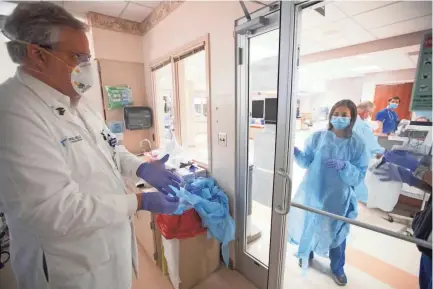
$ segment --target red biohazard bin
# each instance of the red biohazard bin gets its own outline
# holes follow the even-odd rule
[[[202,225],[201,218],[194,209],[186,210],[182,215],[166,215],[158,214],[156,217],[156,223],[162,235],[167,239],[184,239],[193,237],[204,233],[206,230]]]

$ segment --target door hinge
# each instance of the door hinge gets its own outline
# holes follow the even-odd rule
[[[158,253],[156,252],[154,252],[153,257],[154,261],[158,261]]]
[[[155,231],[155,222],[153,221],[150,222],[150,227],[152,231]]]
[[[243,48],[239,47],[238,50],[238,61],[239,59],[238,64],[239,65],[243,65]]]

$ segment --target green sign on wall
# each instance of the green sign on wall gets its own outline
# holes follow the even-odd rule
[[[115,109],[122,108],[127,105],[131,105],[132,103],[132,91],[129,87],[125,86],[105,86],[106,92],[107,90],[108,100],[108,109],[110,110]]]
[[[417,71],[415,83],[413,87],[411,103],[411,111],[432,111],[432,33],[430,32],[426,33],[420,47],[420,51],[418,59]]]

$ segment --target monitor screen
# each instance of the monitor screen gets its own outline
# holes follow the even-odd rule
[[[126,129],[131,130],[137,130],[150,129],[153,125],[153,119],[152,112],[151,108],[142,106],[125,106],[124,109],[124,117],[125,125]]]

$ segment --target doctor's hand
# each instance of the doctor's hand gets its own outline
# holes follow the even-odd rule
[[[328,159],[324,161],[324,165],[328,168],[332,168],[337,170],[338,171],[342,170],[345,166],[345,161],[337,159]]]
[[[170,215],[174,213],[177,209],[179,205],[179,198],[169,195],[165,195],[160,192],[148,192],[146,193],[137,194],[138,206],[138,210],[144,210],[159,214],[165,214]]]
[[[180,177],[169,171],[165,169],[164,165],[169,158],[168,154],[161,159],[150,163],[144,163],[140,165],[137,171],[137,176],[141,178],[154,187],[160,192],[166,195],[170,194],[172,191],[169,186],[174,186],[172,187],[179,188],[181,181]]]
[[[393,181],[402,182],[407,184],[411,186],[415,186],[420,183],[420,180],[413,176],[412,172],[402,167],[398,166],[394,166],[388,165],[390,166],[385,166],[380,168],[372,173],[378,177],[380,181],[385,182],[389,182]]]
[[[401,150],[393,150],[391,151],[385,151],[383,159],[384,157],[385,162],[392,163],[396,165],[407,169],[411,171],[412,172],[414,172],[418,166],[419,162],[410,152]]]

